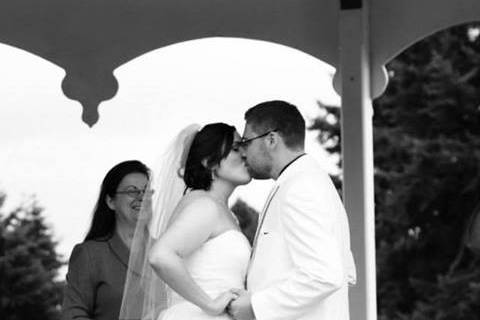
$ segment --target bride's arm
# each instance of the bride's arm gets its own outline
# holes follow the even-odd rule
[[[214,315],[221,314],[230,300],[235,297],[234,293],[228,292],[213,300],[196,284],[187,269],[183,259],[196,250],[212,236],[218,223],[219,212],[215,203],[209,199],[197,199],[181,210],[177,215],[174,221],[164,234],[155,242],[149,254],[149,262],[157,274],[166,283],[175,291],[187,300],[201,308],[206,312]]]

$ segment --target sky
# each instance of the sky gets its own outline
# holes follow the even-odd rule
[[[61,82],[66,73],[63,69],[33,54],[5,45],[0,44],[0,132],[0,190],[8,195],[6,203],[1,211],[5,212],[21,203],[31,201],[32,195],[44,209],[44,215],[58,245],[57,249],[64,259],[68,259],[73,246],[83,240],[88,228],[101,181],[108,170],[117,163],[129,159],[139,159],[152,168],[169,141],[184,127],[192,123],[226,122],[235,125],[241,134],[243,130],[243,114],[249,107],[267,100],[285,100],[297,105],[308,123],[319,114],[318,101],[327,104],[340,105],[340,99],[333,89],[332,80],[335,69],[319,60],[298,50],[267,42],[241,39],[213,38],[179,43],[147,53],[119,67],[114,73],[119,83],[119,89],[116,96],[100,105],[100,119],[92,129],[81,121],[81,107],[79,103],[64,96],[61,90]],[[239,197],[260,212],[273,181],[255,181],[246,186],[239,187],[231,199],[232,203]],[[327,171],[336,171],[336,166],[315,140],[315,133],[307,132],[307,151],[320,161]]]

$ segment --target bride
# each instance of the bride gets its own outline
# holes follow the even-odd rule
[[[199,131],[196,125],[189,126],[180,133],[164,155],[158,177],[150,186],[156,189],[151,198],[145,199],[133,238],[129,266],[120,315],[120,319],[178,320],[189,319],[198,320],[231,319],[225,312],[227,306],[236,296],[236,289],[243,289],[251,251],[248,239],[241,233],[237,220],[228,207],[228,199],[236,187],[250,182],[251,178],[239,151],[240,137],[234,127],[221,123],[208,124]]]

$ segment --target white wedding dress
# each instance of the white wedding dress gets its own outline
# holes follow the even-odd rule
[[[215,298],[222,293],[233,288],[239,288],[243,289],[245,285],[245,279],[250,257],[251,249],[250,245],[246,237],[239,231],[231,229],[207,241],[191,255],[185,259],[186,266],[189,272],[195,281],[211,298]],[[209,315],[195,305],[187,301],[182,297],[174,292],[169,307],[160,314],[158,320],[232,320],[227,314],[216,316]]]

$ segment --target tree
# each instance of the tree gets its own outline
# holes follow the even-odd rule
[[[58,274],[58,270],[63,264],[55,250],[56,243],[52,239],[52,235],[42,216],[43,209],[37,205],[37,201],[20,206],[8,214],[0,213],[0,272],[2,280],[0,284],[0,318],[4,320],[41,320],[58,319],[60,314],[60,307],[62,296],[63,285],[55,280]],[[5,195],[0,195],[0,210],[5,199]]]
[[[245,235],[249,241],[252,246],[254,238],[256,232],[258,221],[258,214],[255,209],[251,208],[247,203],[240,199],[238,199],[232,207],[231,209],[239,221],[240,227],[242,231]]]
[[[373,102],[374,149],[378,302],[380,319],[479,319],[480,315],[480,260],[465,248],[463,238],[465,228],[474,209],[480,201],[480,50],[479,27],[476,23],[454,27],[435,34],[415,44],[398,56],[387,65],[390,82],[384,95]],[[325,114],[315,121],[311,129],[320,130],[319,141],[325,145],[330,152],[338,152],[340,148],[339,109],[332,106],[321,106]]]

